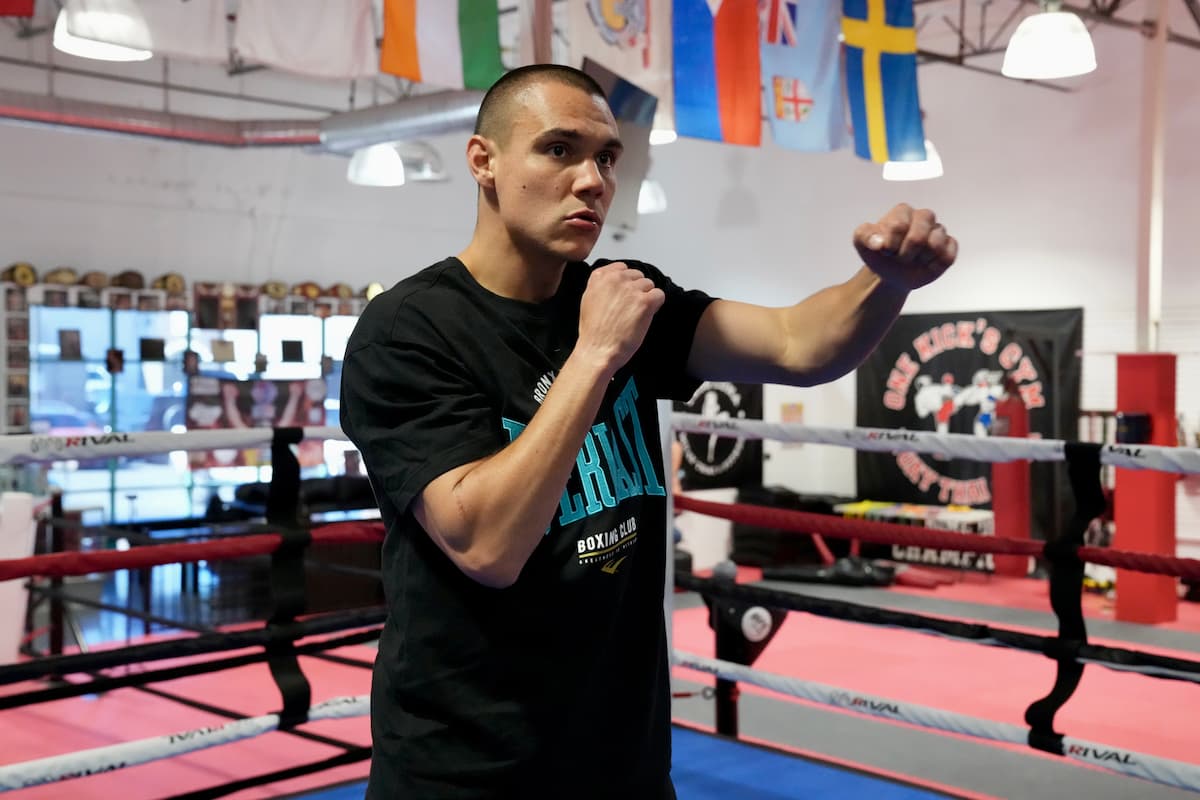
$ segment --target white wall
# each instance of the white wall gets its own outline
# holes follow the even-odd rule
[[[878,168],[849,154],[795,154],[775,148],[745,149],[688,140],[654,150],[651,174],[665,186],[671,207],[666,214],[644,218],[640,229],[619,242],[604,238],[594,255],[641,258],[658,264],[681,283],[740,300],[771,304],[789,302],[850,275],[856,264],[849,242],[852,229],[901,201],[934,208],[961,242],[960,262],[943,280],[914,294],[907,310],[1085,308],[1084,408],[1113,407],[1113,351],[1133,349],[1138,197],[1141,38],[1135,32],[1099,27],[1094,32],[1101,64],[1097,73],[1073,81],[1074,93],[1060,93],[942,65],[922,66],[921,86],[927,129],[946,162],[946,177],[929,183],[891,184],[881,181]],[[474,191],[461,165],[464,134],[436,140],[454,178],[450,182],[383,190],[352,187],[344,181],[345,159],[298,150],[231,150],[0,124],[0,262],[27,260],[44,269],[65,263],[81,269],[179,271],[191,279],[254,281],[393,282],[463,246],[474,220]],[[1194,420],[1200,417],[1200,253],[1195,234],[1200,204],[1200,52],[1173,45],[1169,47],[1164,346],[1181,352],[1179,409]],[[852,455],[814,447],[775,455],[767,477],[815,491],[853,491]],[[768,392],[768,414],[789,396],[803,400],[809,423],[842,426],[854,424],[853,378],[815,389]],[[44,75],[0,68],[0,85],[36,90]],[[109,84],[61,78],[57,89],[94,97]],[[114,101],[153,105],[153,90],[133,89]],[[188,107],[176,110],[206,113],[194,97]]]
[[[340,279],[359,288],[374,280],[393,281],[461,247],[470,233],[475,214],[466,181],[406,187],[406,191],[358,188],[345,182],[346,159],[297,149],[232,150],[148,140],[76,134],[21,127],[0,127],[0,253],[0,260],[27,260],[42,268],[65,263],[81,269],[139,269],[151,277],[173,269],[192,279],[258,282],[275,278],[288,281],[315,280],[324,285]]]

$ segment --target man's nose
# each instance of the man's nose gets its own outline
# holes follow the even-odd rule
[[[605,191],[605,182],[599,166],[593,159],[586,159],[581,162],[575,181],[575,190],[576,194],[600,195]]]

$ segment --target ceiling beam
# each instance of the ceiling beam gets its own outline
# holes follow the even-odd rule
[[[1001,78],[1010,81],[1015,80],[1004,75],[998,70],[970,63],[964,58],[998,52],[1003,50],[980,51],[961,58],[955,55],[950,55],[922,50],[917,50],[918,62],[946,64],[974,72]],[[1074,92],[1071,88],[1043,81],[1030,80],[1021,82],[1043,88],[1067,93]]]

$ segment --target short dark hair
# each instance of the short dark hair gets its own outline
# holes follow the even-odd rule
[[[500,141],[512,126],[514,99],[520,91],[536,83],[553,82],[572,86],[607,101],[607,95],[595,79],[581,70],[566,65],[550,64],[535,64],[517,68],[508,72],[496,81],[486,92],[477,115],[474,133]]]

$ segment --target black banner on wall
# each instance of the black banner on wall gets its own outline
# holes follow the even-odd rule
[[[676,432],[675,436],[682,446],[682,489],[687,490],[732,487],[760,486],[762,481],[762,441],[728,438],[705,433],[690,433]],[[704,382],[688,403],[675,402],[674,411],[735,419],[762,419],[763,399],[762,385],[722,382]]]
[[[901,316],[883,341],[857,372],[857,422],[858,426],[987,435],[1006,380],[1014,384],[1029,411],[1031,432],[1047,439],[1077,439],[1081,372],[1082,308],[1043,311],[969,312]],[[883,454],[859,453],[855,460],[860,498],[939,505],[957,504],[991,508],[990,464],[914,453]],[[1051,539],[1064,520],[1070,502],[1063,465],[1034,463],[1030,474],[1033,488],[1033,536]]]

